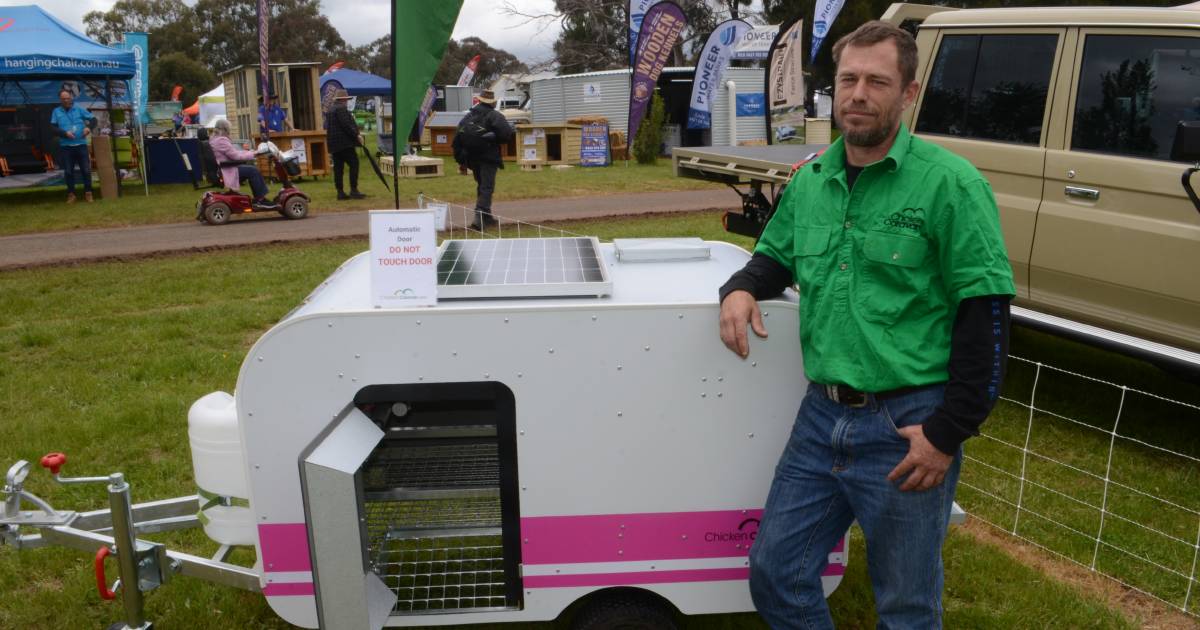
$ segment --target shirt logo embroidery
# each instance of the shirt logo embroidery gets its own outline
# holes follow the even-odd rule
[[[925,223],[924,212],[923,208],[911,208],[906,208],[901,211],[892,213],[888,218],[884,220],[884,224],[891,227],[910,230],[918,233],[922,233]]]

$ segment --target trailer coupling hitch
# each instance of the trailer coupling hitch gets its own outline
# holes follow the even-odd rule
[[[22,460],[10,467],[6,476],[3,503],[0,507],[0,540],[11,542],[18,547],[45,544],[44,537],[51,535],[63,536],[90,535],[89,539],[100,543],[93,562],[99,596],[106,600],[115,599],[120,590],[127,621],[114,627],[145,630],[151,626],[143,617],[143,593],[163,585],[179,566],[169,558],[165,545],[138,540],[132,509],[130,487],[120,472],[91,477],[65,477],[59,473],[68,460],[66,454],[55,452],[42,457],[39,463],[50,472],[58,483],[66,485],[83,484],[107,484],[111,518],[111,540],[74,528],[84,520],[76,512],[55,510],[49,503],[24,489],[23,484],[31,469],[29,462]],[[108,587],[104,562],[111,555],[117,560],[121,578]],[[23,526],[41,529],[43,536],[22,536],[19,531]],[[41,511],[21,511],[22,500],[32,503]]]

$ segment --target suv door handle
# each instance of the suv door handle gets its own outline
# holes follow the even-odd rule
[[[1076,197],[1091,200],[1097,200],[1100,195],[1100,190],[1074,186],[1066,186],[1065,191],[1068,196]]]

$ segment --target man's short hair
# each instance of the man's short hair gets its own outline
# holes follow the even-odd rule
[[[74,94],[68,89],[64,88],[60,90],[58,94],[60,98],[64,93],[73,98]]]
[[[872,46],[889,39],[893,41],[898,53],[898,65],[903,82],[906,86],[915,80],[918,57],[918,50],[914,38],[907,32],[887,22],[876,20],[865,23],[853,31],[840,38],[833,46],[832,53],[835,66],[839,61],[843,50],[848,46]]]

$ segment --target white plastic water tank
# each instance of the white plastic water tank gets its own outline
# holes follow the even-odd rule
[[[188,414],[188,431],[195,480],[200,494],[200,520],[207,536],[218,543],[232,545],[252,545],[257,539],[253,514],[249,507],[243,455],[234,396],[218,391],[203,396],[192,405]]]

